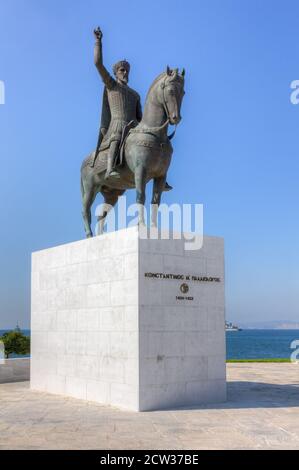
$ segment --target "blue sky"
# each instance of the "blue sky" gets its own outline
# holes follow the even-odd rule
[[[30,319],[30,255],[32,251],[84,238],[79,187],[79,169],[83,157],[93,149],[96,142],[102,92],[102,84],[93,65],[93,28],[98,25],[102,27],[105,63],[110,68],[118,59],[126,57],[131,63],[130,85],[139,91],[143,102],[151,82],[167,65],[186,68],[185,96],[182,109],[183,118],[174,140],[174,154],[168,178],[175,190],[164,195],[163,202],[204,203],[204,233],[225,237],[227,294],[226,315],[229,320],[240,321],[267,320],[299,320],[299,310],[298,130],[299,107],[290,103],[290,83],[299,78],[297,48],[299,3],[292,0],[225,0],[147,1],[113,2],[113,9],[106,1],[74,0],[0,0],[0,78],[5,84],[5,104],[0,106],[0,189],[1,221],[0,244],[0,328],[13,327],[18,322],[28,328]],[[134,202],[134,191],[128,193],[128,200]]]

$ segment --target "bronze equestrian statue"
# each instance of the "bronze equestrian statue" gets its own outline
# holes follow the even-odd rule
[[[147,96],[143,117],[138,93],[127,86],[130,67],[127,61],[119,61],[114,67],[115,80],[109,73],[103,65],[102,52],[102,33],[99,28],[94,31],[96,39],[94,56],[96,65],[105,85],[103,99],[102,117],[97,148],[83,161],[81,169],[81,187],[83,207],[83,214],[86,236],[91,238],[91,206],[98,192],[103,193],[104,203],[102,213],[98,218],[99,222],[99,233],[102,233],[106,216],[110,208],[116,204],[118,197],[124,193],[126,189],[136,188],[136,199],[139,209],[138,224],[144,224],[145,185],[149,180],[154,179],[152,202],[155,207],[159,206],[162,192],[171,188],[166,181],[166,177],[172,154],[172,147],[167,134],[168,124],[177,125],[180,120],[180,109],[184,91],[184,71],[180,74],[177,69],[171,71],[167,66],[167,71],[159,75],[151,86]],[[156,225],[157,214],[154,210],[152,214],[152,224]]]

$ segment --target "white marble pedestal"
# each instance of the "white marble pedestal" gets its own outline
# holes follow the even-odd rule
[[[184,240],[149,240],[139,239],[137,226],[127,229],[33,253],[32,258],[32,310],[31,325],[32,339],[31,362],[31,388],[70,396],[139,411],[194,405],[224,401],[226,397],[224,307],[224,272],[223,239],[215,237],[204,237],[203,248],[195,251],[185,251]]]

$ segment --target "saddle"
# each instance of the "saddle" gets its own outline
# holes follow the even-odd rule
[[[119,145],[118,150],[116,154],[115,159],[113,163],[113,167],[118,166],[120,166],[123,162],[124,152],[125,142],[130,130],[136,126],[135,120],[131,120],[128,124],[125,125],[122,131],[121,139]],[[94,167],[99,156],[100,152],[100,146],[99,141],[97,147],[97,148],[92,157],[91,156],[91,160],[89,156],[89,166]],[[100,166],[104,165],[102,161]]]

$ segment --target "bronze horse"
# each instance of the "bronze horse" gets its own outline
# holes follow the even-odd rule
[[[126,189],[136,188],[136,202],[138,206],[138,220],[140,225],[145,225],[144,216],[145,190],[147,182],[154,179],[151,205],[157,209],[152,212],[152,225],[156,227],[157,219],[157,211],[165,185],[167,173],[170,163],[173,149],[167,134],[168,124],[177,125],[181,120],[180,111],[184,90],[184,69],[180,75],[177,69],[172,70],[167,67],[166,71],[159,75],[152,84],[147,95],[143,116],[141,121],[135,128],[131,129],[125,142],[122,163],[117,168],[120,177],[111,176],[108,180],[104,178],[106,169],[107,151],[100,151],[94,166],[89,165],[94,158],[94,151],[83,161],[81,169],[81,186],[83,209],[82,213],[87,237],[92,237],[91,222],[91,207],[98,192],[101,192],[104,198],[104,203],[102,207],[102,212],[98,218],[99,224],[99,233],[103,232],[105,219],[109,210],[116,204],[118,197],[124,193]]]

